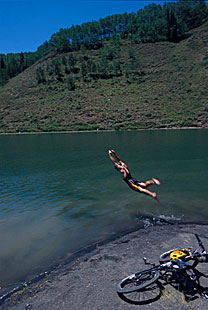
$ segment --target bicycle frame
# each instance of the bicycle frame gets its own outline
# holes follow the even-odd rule
[[[208,277],[204,274],[197,270],[196,267],[199,263],[208,261],[208,253],[205,249],[198,235],[195,235],[197,239],[199,245],[202,251],[201,252],[196,249],[192,251],[191,248],[180,250],[187,250],[188,255],[183,255],[183,259],[178,259],[170,260],[170,253],[176,249],[174,249],[166,252],[161,255],[162,259],[167,261],[157,265],[150,263],[148,263],[146,258],[144,258],[145,265],[152,265],[153,267],[136,273],[129,276],[122,280],[117,286],[117,291],[120,297],[125,300],[129,300],[129,296],[135,292],[143,294],[143,295],[147,292],[152,294],[155,289],[159,286],[159,280],[165,281],[166,284],[177,285],[179,289],[185,292],[187,290],[194,289],[202,295],[204,287],[203,289],[200,285],[199,280],[200,276]],[[186,263],[192,260],[193,264]],[[208,296],[204,294],[207,298]],[[151,299],[152,301],[155,297]],[[141,300],[141,297],[138,298]]]

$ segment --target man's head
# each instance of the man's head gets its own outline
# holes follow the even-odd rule
[[[119,166],[121,166],[123,168],[127,168],[126,164],[121,161],[118,162]]]
[[[126,165],[121,161],[119,161],[119,162],[115,164],[115,169],[119,171],[126,167]]]

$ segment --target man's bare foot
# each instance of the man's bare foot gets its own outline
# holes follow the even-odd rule
[[[154,192],[152,196],[153,198],[157,200],[157,194]]]
[[[152,181],[155,183],[153,184],[160,185],[160,181],[154,178],[152,178]]]

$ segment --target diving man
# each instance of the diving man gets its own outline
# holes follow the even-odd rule
[[[150,196],[155,199],[157,199],[157,194],[146,189],[151,185],[156,184],[156,185],[160,185],[160,181],[154,178],[151,179],[151,180],[144,182],[137,181],[136,179],[132,177],[130,172],[127,166],[124,162],[123,163],[117,154],[116,154],[114,150],[108,150],[109,156],[114,165],[115,169],[119,171],[121,176],[131,189],[137,192],[143,193]],[[116,162],[115,158],[116,158],[118,162]]]

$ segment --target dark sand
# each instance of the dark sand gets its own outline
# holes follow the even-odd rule
[[[64,310],[68,309],[73,310],[105,310],[114,309],[119,310],[138,309],[147,310],[145,309],[163,310],[208,309],[208,300],[199,297],[192,301],[187,302],[184,297],[184,294],[178,291],[169,285],[166,286],[161,297],[156,301],[146,305],[133,305],[126,302],[119,298],[116,292],[116,285],[120,280],[128,275],[140,270],[147,269],[142,259],[145,255],[151,261],[157,263],[160,254],[172,248],[192,246],[197,248],[197,243],[194,233],[197,233],[201,238],[206,248],[208,247],[208,225],[182,224],[176,224],[174,225],[167,225],[151,226],[146,229],[142,229],[128,234],[102,245],[98,246],[89,253],[86,253],[73,261],[53,270],[48,276],[36,283],[31,284],[28,288],[23,291],[18,293],[9,300],[4,301],[1,307],[2,310],[9,309],[14,309],[21,310],[25,309],[52,310]],[[208,273],[208,264],[204,263],[199,266],[200,270]],[[203,286],[208,286],[208,278],[202,281]]]

